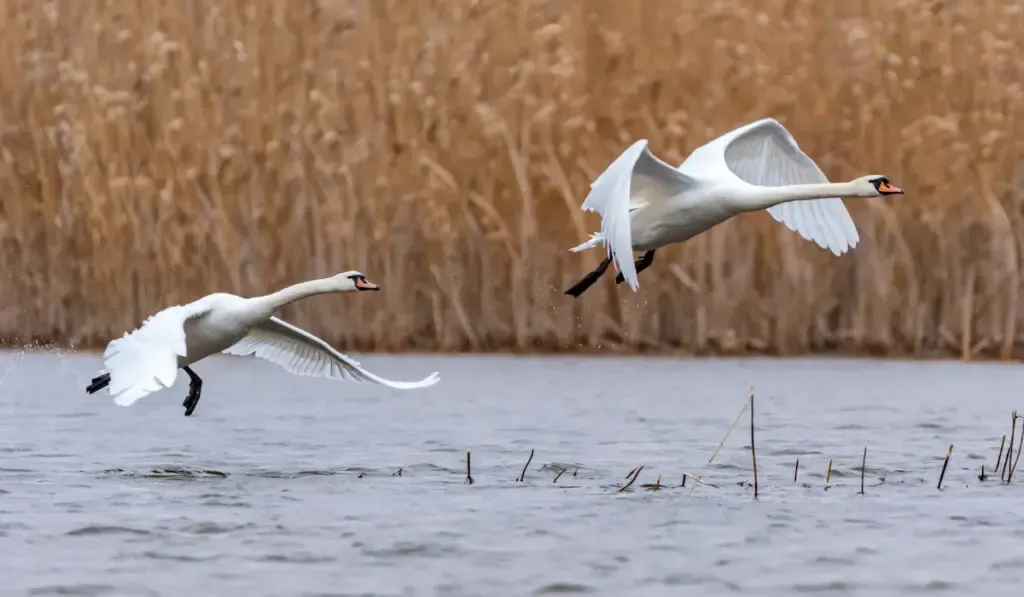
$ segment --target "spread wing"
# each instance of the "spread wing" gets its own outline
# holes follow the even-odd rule
[[[796,184],[829,183],[828,179],[811,158],[801,151],[793,138],[783,126],[773,119],[763,119],[745,127],[727,143],[724,153],[726,164],[736,176],[750,184],[765,186],[782,186]],[[859,243],[859,236],[851,217],[840,198],[792,201],[773,206],[767,210],[772,217],[803,237],[839,256]]]
[[[179,357],[186,356],[185,322],[209,313],[209,306],[202,304],[192,303],[181,306],[171,306],[151,316],[139,327],[110,342],[103,353],[105,372],[111,376],[108,391],[118,406],[128,406],[147,394],[169,387],[173,384],[179,372]]]
[[[409,382],[393,381],[382,378],[362,368],[357,361],[339,352],[321,339],[274,316],[252,328],[244,338],[227,349],[222,353],[239,356],[253,356],[273,363],[296,375],[322,377],[333,379],[375,383],[398,389],[411,389],[428,387],[440,381],[437,371],[419,381]]]
[[[696,185],[693,179],[654,156],[648,149],[648,141],[642,138],[631,145],[591,184],[591,189],[582,206],[582,210],[597,212],[601,218],[601,230],[599,235],[626,281],[635,292],[638,288],[638,279],[633,258],[630,212],[650,204],[665,201]]]

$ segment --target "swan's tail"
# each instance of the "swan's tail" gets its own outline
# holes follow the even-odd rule
[[[578,252],[587,249],[604,245],[605,241],[603,235],[600,233],[592,233],[589,240],[570,249],[571,252]]]

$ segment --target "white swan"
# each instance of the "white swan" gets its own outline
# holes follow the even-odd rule
[[[576,297],[597,281],[614,258],[618,271],[617,284],[626,281],[635,292],[639,287],[637,275],[652,264],[655,249],[669,244],[685,241],[740,213],[766,209],[774,219],[839,256],[858,243],[859,235],[840,197],[872,197],[904,193],[890,184],[887,176],[867,175],[845,183],[831,183],[814,162],[802,152],[789,132],[775,119],[765,118],[735,129],[698,148],[676,169],[649,153],[646,138],[631,144],[593,183],[581,209],[597,212],[601,218],[601,231],[570,251],[574,252],[605,245],[609,256],[592,272],[565,292]],[[634,264],[632,251],[645,252]]]
[[[324,293],[380,290],[358,271],[348,271],[331,277],[298,283],[268,295],[246,298],[227,293],[213,293],[188,304],[169,307],[151,316],[138,328],[109,343],[103,354],[105,368],[85,390],[90,394],[106,387],[117,405],[128,406],[147,394],[172,386],[181,368],[190,378],[189,392],[183,404],[186,416],[191,416],[200,397],[202,382],[189,365],[217,352],[241,356],[253,355],[277,364],[292,374],[372,382],[399,389],[410,389],[431,386],[440,380],[436,372],[418,382],[397,382],[381,378],[361,368],[358,362],[339,352],[321,339],[271,315],[283,306],[303,298]]]

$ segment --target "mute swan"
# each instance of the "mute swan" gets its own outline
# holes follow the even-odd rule
[[[189,392],[183,404],[186,416],[191,416],[200,398],[202,381],[189,365],[217,352],[241,356],[252,355],[279,365],[292,374],[372,382],[398,389],[424,388],[440,381],[436,372],[418,382],[397,382],[381,378],[360,367],[359,363],[334,349],[323,340],[271,315],[283,306],[303,298],[324,293],[380,290],[358,271],[348,271],[331,277],[298,283],[268,295],[246,298],[227,293],[213,293],[188,304],[169,307],[151,316],[138,328],[109,343],[103,354],[105,368],[85,389],[90,395],[106,387],[117,405],[128,406],[147,394],[172,386],[182,368],[190,379]]]
[[[593,183],[581,209],[596,212],[601,216],[601,231],[570,251],[574,252],[605,245],[609,255],[595,270],[564,292],[577,298],[600,278],[614,258],[618,271],[616,283],[626,281],[635,293],[639,287],[637,275],[652,264],[656,248],[690,239],[737,214],[765,209],[776,220],[838,256],[857,245],[860,237],[840,197],[872,197],[904,193],[882,175],[868,175],[843,183],[831,183],[813,161],[801,151],[790,133],[777,120],[765,118],[735,129],[697,148],[676,170],[648,151],[646,139],[640,139],[623,152]],[[645,252],[634,263],[632,251]]]

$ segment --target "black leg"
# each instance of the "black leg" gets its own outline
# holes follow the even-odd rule
[[[606,271],[612,261],[612,256],[608,256],[605,260],[602,261],[596,269],[585,276],[578,282],[567,290],[564,294],[578,297],[598,280]]]
[[[638,275],[652,264],[655,250],[651,250],[644,253],[640,258],[635,261],[635,267]],[[619,284],[624,282],[624,275],[620,272],[616,278],[616,283]]]
[[[182,369],[188,374],[190,380],[189,391],[183,405],[186,409],[185,416],[189,416],[193,413],[200,398],[202,382],[198,375],[187,366]]]
[[[99,376],[92,378],[90,385],[86,389],[87,393],[92,394],[106,387],[110,382],[110,373],[104,373]]]

